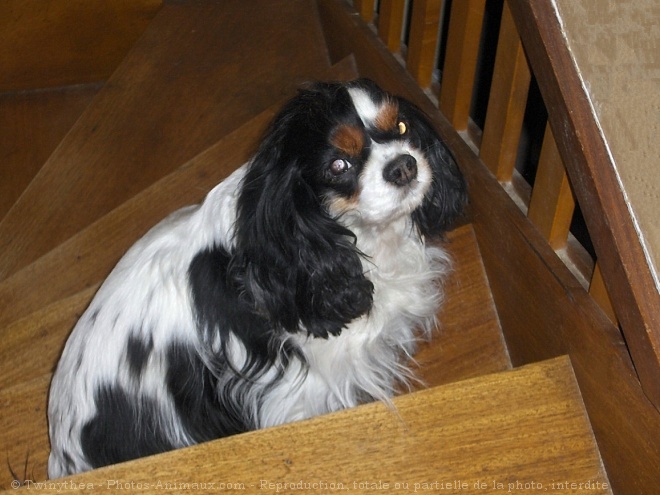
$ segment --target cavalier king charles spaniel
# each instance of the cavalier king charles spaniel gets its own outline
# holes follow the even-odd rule
[[[202,204],[178,210],[153,228],[128,251],[107,278],[69,337],[52,381],[48,410],[51,446],[48,475],[53,478],[243,432],[303,419],[375,400],[388,401],[398,387],[413,377],[408,365],[418,340],[430,336],[442,296],[441,280],[450,268],[447,253],[431,240],[440,239],[466,204],[466,186],[452,155],[419,109],[364,79],[346,83],[316,83],[301,91],[276,116],[252,159],[208,193]]]

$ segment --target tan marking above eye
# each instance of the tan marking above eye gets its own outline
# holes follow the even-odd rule
[[[378,130],[389,132],[397,128],[399,115],[398,104],[395,100],[389,99],[381,107],[375,119],[374,124]]]
[[[355,157],[361,155],[363,150],[365,137],[362,129],[355,126],[347,125],[339,125],[333,133],[329,142],[338,149],[347,155]]]

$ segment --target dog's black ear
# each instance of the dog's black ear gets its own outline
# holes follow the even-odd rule
[[[303,328],[312,335],[325,338],[330,334],[336,335],[352,320],[368,312],[372,304],[373,285],[364,276],[360,253],[356,248],[354,235],[328,215],[310,181],[303,173],[305,156],[304,129],[294,137],[287,132],[286,111],[273,125],[248,168],[238,200],[237,222],[235,228],[235,248],[229,274],[257,312],[261,313],[278,326],[290,332],[297,332]],[[299,139],[304,142],[292,143],[291,139]]]
[[[453,224],[463,213],[467,200],[467,190],[465,182],[452,155],[441,141],[437,141],[431,148],[427,148],[426,153],[433,170],[433,185],[421,206],[414,212],[413,217],[421,233],[426,236],[433,237],[441,236],[452,228]]]
[[[422,234],[429,237],[442,237],[447,231],[451,229],[454,223],[463,213],[468,200],[467,187],[463,176],[451,152],[436,132],[423,112],[404,100],[400,105],[405,106],[407,115],[415,115],[415,132],[420,140],[420,146],[431,166],[433,177],[433,183],[422,204],[412,215],[415,223]]]

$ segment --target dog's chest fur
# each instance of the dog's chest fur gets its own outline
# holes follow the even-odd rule
[[[261,419],[264,426],[308,417],[334,410],[354,406],[368,399],[389,400],[397,386],[404,385],[413,377],[406,363],[413,355],[418,338],[428,338],[435,327],[435,316],[441,302],[441,293],[437,279],[448,270],[449,262],[446,254],[442,249],[424,246],[415,236],[405,232],[412,227],[402,220],[400,224],[394,225],[388,230],[366,236],[358,235],[358,239],[370,238],[369,245],[357,245],[367,256],[364,261],[365,272],[374,285],[374,303],[369,313],[351,322],[341,335],[323,339],[299,336],[292,337],[301,348],[309,365],[306,375],[297,386],[295,372],[291,373],[292,381],[283,385],[282,396],[275,391],[271,400],[279,406],[263,408],[270,413]],[[272,414],[279,409],[283,415]]]

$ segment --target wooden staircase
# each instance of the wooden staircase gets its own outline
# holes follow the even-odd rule
[[[26,489],[84,491],[91,488],[124,489],[140,482],[139,491],[194,489],[194,483],[239,490],[293,491],[299,481],[316,494],[342,489],[357,491],[529,492],[539,489],[570,493],[653,493],[660,471],[660,419],[654,407],[643,397],[621,335],[534,230],[476,156],[358,16],[342,0],[251,1],[249,10],[241,0],[173,2],[108,0],[104,5],[47,0],[63,25],[52,41],[67,52],[72,42],[94,39],[98,24],[84,21],[122,12],[122,32],[115,27],[114,49],[84,46],[80,64],[49,54],[55,64],[30,77],[10,63],[18,55],[1,52],[0,62],[16,68],[0,82],[0,148],[0,451],[7,458],[7,469],[0,469],[0,488],[13,489],[16,475]],[[181,206],[199,202],[210,189],[249,158],[269,119],[302,82],[309,80],[346,80],[365,75],[425,108],[458,157],[472,190],[469,222],[454,229],[447,242],[455,263],[435,340],[423,346],[416,357],[421,384],[397,397],[394,409],[374,403],[299,423],[229,438],[60,480],[68,485],[44,485],[48,447],[46,400],[50,378],[67,335],[100,284],[126,249],[160,219]],[[19,0],[0,1],[0,17],[10,18],[15,33],[38,29],[44,13],[24,12]],[[32,46],[24,64],[30,69],[46,46]],[[101,30],[97,36],[114,40]]]

